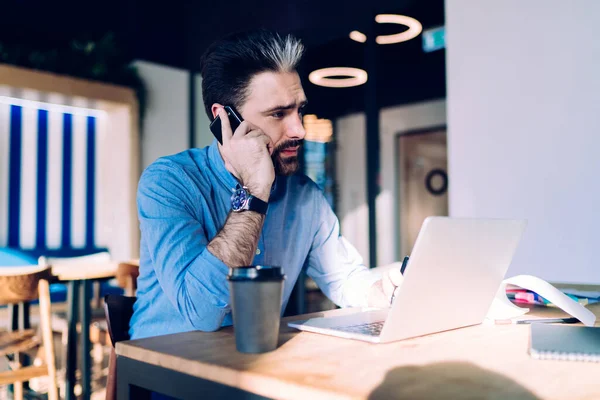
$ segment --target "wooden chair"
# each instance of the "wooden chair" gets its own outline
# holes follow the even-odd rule
[[[117,277],[118,286],[125,290],[125,295],[130,297],[134,296],[137,289],[137,279],[139,275],[139,260],[131,260],[133,261],[119,263],[117,273]]]
[[[114,347],[116,343],[125,340],[129,340],[129,326],[130,320],[133,314],[133,308],[136,298],[117,295],[106,295],[104,306],[109,335],[112,346],[109,361],[109,370],[106,391],[106,400],[112,400],[116,399],[116,384],[117,380],[116,361],[116,355]]]
[[[7,305],[39,299],[40,327],[42,336],[41,340],[45,353],[45,365],[20,367],[18,353],[26,351],[40,345],[40,339],[32,329],[9,332],[0,331],[0,356],[15,354],[15,361],[11,363],[12,371],[0,372],[0,385],[14,384],[14,400],[23,400],[23,383],[35,378],[45,376],[49,377],[48,400],[58,400],[58,393],[56,377],[55,357],[51,327],[49,281],[51,277],[50,270],[46,268],[35,267],[31,268],[24,267],[16,268],[1,268],[0,275],[0,305]]]

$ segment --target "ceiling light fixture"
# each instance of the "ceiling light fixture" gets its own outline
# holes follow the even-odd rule
[[[403,25],[409,28],[405,31],[397,34],[387,35],[380,35],[376,37],[376,42],[379,44],[392,44],[399,43],[413,39],[422,32],[422,24],[417,20],[411,17],[394,14],[380,14],[375,17],[376,23],[387,23]],[[366,35],[359,31],[352,31],[349,36],[352,40],[363,43],[367,40]]]
[[[419,35],[422,31],[422,24],[417,20],[411,17],[393,14],[380,14],[375,17],[376,23],[387,23],[405,25],[408,29],[405,31],[397,34],[389,35],[381,35],[376,37],[376,42],[379,44],[391,44],[398,43],[410,40]]]
[[[367,39],[366,35],[359,31],[355,31],[357,30],[350,32],[349,37],[353,40],[361,43],[365,43]]]
[[[309,74],[309,81],[316,85],[334,88],[342,88],[358,86],[363,84],[368,80],[368,75],[366,71],[358,68],[342,67],[332,67],[330,68],[326,68],[315,70]],[[347,78],[331,78],[335,76],[343,77]]]

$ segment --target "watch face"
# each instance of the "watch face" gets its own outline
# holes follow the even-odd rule
[[[243,188],[239,188],[237,189],[236,189],[231,198],[231,203],[233,212],[234,211],[239,211],[243,209],[246,205],[248,201],[249,195],[247,191]]]

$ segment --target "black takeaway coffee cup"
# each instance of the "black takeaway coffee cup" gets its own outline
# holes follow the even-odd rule
[[[276,349],[278,341],[284,277],[281,267],[259,265],[230,268],[228,277],[230,292],[230,300],[233,316],[233,324],[237,350],[246,353],[262,353]]]

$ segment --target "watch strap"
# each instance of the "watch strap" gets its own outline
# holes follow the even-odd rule
[[[250,196],[247,203],[246,209],[248,210],[257,212],[261,214],[266,215],[266,214],[268,207],[268,203],[258,198],[251,195]]]

